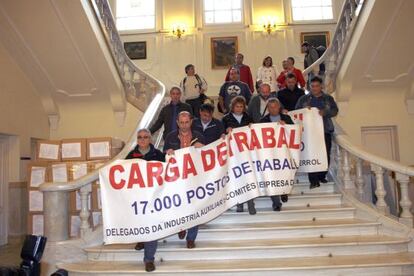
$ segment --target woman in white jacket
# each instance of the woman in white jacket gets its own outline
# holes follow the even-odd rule
[[[272,57],[270,56],[266,56],[263,61],[262,65],[258,70],[256,83],[258,87],[263,83],[269,84],[271,88],[271,92],[276,92],[278,91],[277,80],[278,73],[273,65]]]

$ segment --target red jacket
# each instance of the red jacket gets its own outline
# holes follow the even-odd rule
[[[296,69],[298,68],[293,68],[292,73],[294,73],[301,88],[304,88],[306,83],[301,71],[302,70]],[[285,82],[288,71],[287,72],[286,70],[281,72],[277,79],[277,82],[280,89],[282,89],[286,87],[286,83]]]
[[[246,65],[242,65],[239,70],[240,76],[240,81],[245,83],[247,84],[249,88],[251,93],[255,92],[254,91],[254,87],[253,80],[251,72],[250,67]],[[230,72],[230,70],[234,67],[230,67],[226,75],[225,81],[230,81],[230,76],[229,78]]]

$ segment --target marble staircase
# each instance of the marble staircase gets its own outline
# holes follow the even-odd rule
[[[301,182],[295,186],[288,202],[283,205],[281,212],[271,211],[271,202],[269,198],[256,198],[257,215],[251,216],[247,213],[236,213],[234,209],[229,210],[217,218],[200,227],[196,248],[190,250],[185,247],[185,242],[178,240],[177,235],[160,240],[156,257],[156,270],[151,275],[368,275],[414,275],[414,254],[408,251],[412,240],[409,235],[393,235],[383,229],[385,225],[373,218],[358,218],[357,208],[344,199],[342,194],[333,182],[327,183],[317,189],[309,190],[307,182]],[[90,246],[84,249],[85,259],[75,262],[58,264],[58,267],[68,270],[71,275],[135,275],[145,273],[142,261],[143,252],[134,250],[134,244]]]

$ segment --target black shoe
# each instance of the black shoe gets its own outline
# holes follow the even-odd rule
[[[325,178],[324,178],[319,181],[322,183],[328,183],[328,180]]]
[[[281,201],[285,203],[288,202],[288,195],[281,195],[280,198],[281,196]]]
[[[154,262],[146,262],[145,264],[145,268],[146,272],[151,272],[155,270],[155,267]]]
[[[140,242],[136,244],[135,249],[136,250],[138,251],[144,249],[144,243],[142,242]]]
[[[187,243],[187,248],[190,249],[195,248],[195,241],[188,240]]]
[[[178,234],[179,239],[181,240],[185,238],[186,234],[186,230],[182,230],[184,231],[180,231]]]
[[[248,210],[250,215],[255,215],[256,213],[256,211],[255,206],[253,201],[250,201],[246,204],[248,204]]]
[[[243,208],[243,204],[237,204],[237,207],[236,212],[243,212],[244,211]]]
[[[275,206],[277,207],[273,207],[273,211],[280,212],[281,210],[281,206]]]
[[[320,187],[320,183],[318,182],[313,182],[312,184],[311,182],[309,189],[312,189]]]

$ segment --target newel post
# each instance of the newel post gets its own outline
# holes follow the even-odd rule
[[[400,173],[396,173],[396,179],[400,185],[401,195],[400,203],[399,203],[402,210],[399,220],[402,223],[410,227],[411,229],[413,226],[413,216],[410,210],[412,203],[409,198],[408,192],[409,176]]]
[[[68,240],[69,238],[69,192],[65,191],[43,191],[44,213],[44,234],[48,239],[48,241],[54,242]]]

